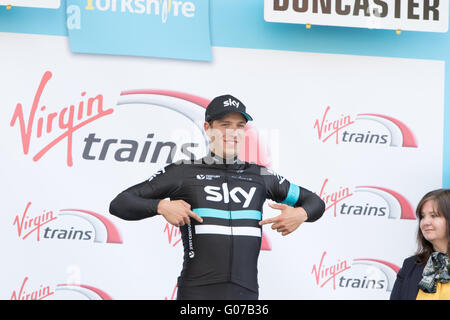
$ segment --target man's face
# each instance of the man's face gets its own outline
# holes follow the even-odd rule
[[[233,112],[220,119],[213,121],[211,126],[208,122],[204,122],[204,129],[210,139],[210,149],[216,154],[225,158],[237,156],[241,145],[244,140],[246,121],[243,115],[238,112]]]

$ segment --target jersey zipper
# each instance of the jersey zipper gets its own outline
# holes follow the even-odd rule
[[[230,206],[230,201],[228,201],[228,206],[227,204],[229,216],[230,236],[230,256],[229,269],[229,273],[228,277],[230,283],[231,282],[232,276],[233,255],[233,237],[232,220]],[[227,172],[228,174],[228,169],[226,169],[225,172],[225,182],[228,186],[228,179]]]

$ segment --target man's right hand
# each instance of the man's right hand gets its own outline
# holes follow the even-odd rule
[[[202,224],[203,220],[199,215],[198,216],[195,212],[191,211],[191,207],[188,203],[183,200],[177,200],[171,201],[165,200],[161,200],[159,203],[157,208],[158,214],[160,214],[166,219],[169,224],[179,227],[190,223],[190,216]]]

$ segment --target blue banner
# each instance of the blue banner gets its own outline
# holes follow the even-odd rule
[[[201,0],[178,1],[172,0],[67,0],[66,7],[68,32],[71,52],[142,56],[208,61],[212,61],[209,16],[209,0]]]

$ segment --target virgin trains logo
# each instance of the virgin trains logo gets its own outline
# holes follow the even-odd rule
[[[10,300],[32,300],[57,299],[59,300],[63,298],[72,300],[75,299],[104,300],[112,300],[112,297],[104,291],[91,285],[77,284],[56,284],[58,285],[40,284],[39,286],[33,285],[29,285],[29,277],[26,275],[19,289],[13,290],[11,295]]]
[[[326,204],[326,211],[332,213],[334,217],[342,217],[346,216],[359,217],[384,217],[390,219],[398,219],[415,220],[416,218],[414,209],[408,200],[400,193],[389,188],[378,186],[361,185],[353,187],[345,186],[329,187],[329,179],[325,179],[322,185],[319,195]]]
[[[411,129],[403,122],[391,116],[381,114],[363,113],[352,116],[349,114],[340,114],[338,117],[330,115],[331,107],[328,106],[321,118],[315,120],[314,127],[318,140],[324,143],[332,142],[336,144],[349,144],[384,145],[392,147],[403,147],[418,148],[418,143]],[[371,129],[367,129],[368,121],[376,125]],[[360,125],[363,121],[367,123]]]
[[[207,150],[209,142],[203,128],[205,109],[211,100],[190,94],[176,91],[147,89],[131,90],[121,92],[115,108],[105,106],[105,96],[101,93],[90,94],[88,90],[84,90],[79,94],[79,98],[72,101],[62,102],[57,105],[46,103],[55,93],[51,91],[52,71],[46,71],[41,78],[29,107],[21,101],[16,104],[10,120],[10,127],[15,127],[20,136],[21,148],[24,155],[32,154],[32,160],[36,162],[40,161],[50,152],[58,152],[56,146],[65,144],[65,161],[67,166],[72,167],[77,159],[82,159],[86,161],[112,161],[134,163],[172,163],[176,156],[192,159],[203,150]],[[132,106],[137,104],[152,109],[162,108],[180,114],[192,124],[186,128],[168,128],[162,132],[149,132],[137,138],[129,137],[110,137],[98,132],[97,120],[112,115],[117,108],[136,112]],[[252,162],[267,166],[272,165],[267,149],[263,147],[258,132],[248,123],[245,130],[245,142],[240,150],[241,160]],[[182,142],[158,138],[164,135],[170,135],[177,130],[184,130],[185,141]],[[192,128],[199,130],[201,138],[191,142]],[[92,131],[84,136],[79,136],[78,131],[86,127],[90,127]],[[74,154],[73,145],[82,145],[81,154]],[[142,126],[148,127],[147,121],[142,121]]]
[[[43,75],[34,97],[30,111],[26,113],[21,102],[17,103],[9,125],[12,127],[18,125],[20,132],[23,152],[26,156],[31,150],[37,150],[33,157],[33,161],[39,161],[43,156],[57,145],[63,142],[66,142],[66,162],[69,167],[73,165],[73,158],[72,147],[75,132],[80,129],[103,117],[112,114],[113,109],[104,109],[102,93],[94,96],[88,96],[86,91],[82,91],[79,102],[70,102],[69,105],[59,109],[58,111],[47,113],[50,107],[41,103],[41,99],[48,83],[53,76],[50,71],[46,71]]]
[[[396,265],[385,260],[369,258],[337,259],[332,262],[328,259],[326,250],[324,251],[320,259],[319,263],[313,265],[311,273],[318,288],[330,287],[334,290],[341,289],[356,289],[382,291],[390,292],[393,288],[397,274],[400,268]]]
[[[30,210],[32,203],[29,201],[23,213],[16,215],[12,225],[16,227],[17,235],[21,240],[33,239],[38,242],[42,240],[54,240],[91,241],[97,243],[111,243],[122,244],[122,239],[121,234],[117,228],[110,220],[96,212],[80,209],[43,210],[40,214],[35,213],[34,210]]]

